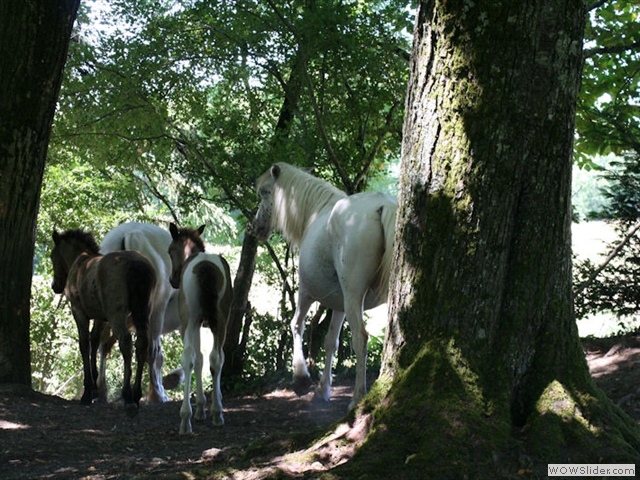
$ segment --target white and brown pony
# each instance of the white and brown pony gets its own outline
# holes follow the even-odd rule
[[[209,327],[213,335],[213,346],[209,357],[213,386],[211,412],[213,425],[220,426],[224,424],[220,379],[224,361],[224,346],[232,299],[232,283],[229,265],[221,255],[204,253],[205,246],[201,238],[204,226],[196,230],[188,228],[179,229],[172,223],[170,227],[172,242],[168,250],[172,263],[171,283],[175,288],[179,288],[179,308],[181,319],[181,333],[183,341],[182,367],[185,374],[183,402],[180,411],[181,422],[179,434],[188,434],[192,432],[191,420],[192,412],[190,400],[191,374],[195,370],[196,380],[196,411],[194,417],[199,420],[205,419],[206,398],[203,391],[202,378],[203,357],[200,344],[200,327]]]
[[[260,177],[257,183],[260,205],[253,224],[254,232],[260,240],[268,240],[273,230],[279,230],[288,242],[299,249],[299,288],[297,306],[292,320],[294,385],[309,385],[309,374],[302,348],[305,316],[312,304],[316,301],[333,311],[329,329],[325,339],[326,361],[324,370],[315,393],[316,397],[329,401],[330,395],[332,362],[345,315],[349,323],[356,357],[356,380],[354,392],[349,408],[353,408],[366,393],[366,364],[368,335],[363,322],[363,312],[386,302],[392,256],[397,201],[386,194],[371,192],[348,195],[327,182],[286,163],[276,163]]]
[[[137,413],[141,396],[141,381],[145,363],[148,357],[149,333],[149,318],[156,281],[154,268],[147,259],[138,252],[124,251],[101,255],[92,234],[79,230],[69,230],[61,234],[57,232],[53,233],[54,246],[51,255],[54,271],[53,289],[55,293],[64,293],[70,303],[73,315],[77,325],[84,372],[84,391],[80,401],[84,404],[91,404],[97,390],[95,365],[96,343],[91,341],[89,328],[90,320],[94,320],[94,331],[101,332],[103,324],[108,324],[119,343],[124,362],[124,376],[122,394],[127,411],[131,416]],[[134,386],[131,386],[133,344],[128,322],[129,318],[136,331],[136,359],[137,363]]]
[[[171,272],[171,261],[167,251],[172,239],[168,231],[155,225],[137,222],[127,222],[119,225],[108,232],[103,239],[99,249],[101,253],[106,254],[121,250],[134,250],[143,254],[152,264],[156,274],[157,282],[154,294],[149,329],[150,346],[149,351],[149,390],[147,398],[148,402],[166,402],[167,398],[163,385],[162,369],[164,361],[161,343],[161,335],[175,330],[181,325],[177,305],[177,290],[173,289],[169,280]],[[167,376],[177,385],[181,379],[182,371],[174,370]],[[104,379],[104,363],[101,362],[100,377]]]

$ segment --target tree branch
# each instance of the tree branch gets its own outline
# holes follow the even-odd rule
[[[367,174],[383,142],[385,137],[388,135],[392,125],[395,112],[401,104],[401,101],[396,101],[386,115],[385,122],[386,129],[378,135],[375,143],[366,159],[365,166],[360,175],[356,178],[355,185],[359,185]]]
[[[280,262],[278,257],[276,253],[273,248],[268,241],[264,241],[263,244],[267,249],[278,270],[283,281],[283,287],[287,294],[289,298],[290,303],[295,311],[296,306],[295,294],[288,280],[288,275],[286,271]]]
[[[175,223],[180,223],[177,214],[174,209],[170,201],[157,188],[155,184],[151,181],[150,177],[146,173],[145,176],[147,178],[142,178],[142,177],[134,173],[134,177],[140,182],[148,188],[156,198],[160,200],[168,209]]]
[[[598,0],[596,1],[587,7],[587,11],[591,11],[603,5],[609,1],[610,0]]]
[[[611,252],[601,265],[598,266],[591,274],[587,280],[586,280],[574,288],[574,296],[581,292],[593,282],[597,277],[619,253],[640,228],[640,219],[629,231],[615,248]]]
[[[348,193],[353,193],[352,183],[343,167],[342,166],[334,150],[326,130],[319,107],[316,100],[313,83],[308,73],[306,68],[302,68],[302,73],[309,92],[309,96],[317,126],[330,159],[337,171]]]
[[[640,47],[640,39],[629,44],[618,45],[614,46],[593,48],[591,49],[586,49],[583,54],[584,59],[599,55],[609,54],[616,53],[623,53]]]

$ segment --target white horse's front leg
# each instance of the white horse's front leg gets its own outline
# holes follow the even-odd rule
[[[334,354],[338,347],[338,342],[340,334],[345,317],[345,313],[333,310],[329,329],[325,337],[325,350],[326,354],[325,363],[325,367],[318,386],[315,391],[315,397],[327,402],[331,395],[332,373],[332,365]]]
[[[189,328],[184,332],[183,341],[182,366],[185,374],[184,385],[184,394],[180,412],[181,421],[179,434],[183,435],[192,433],[191,419],[192,411],[190,399],[191,381],[191,375],[195,365],[196,358],[195,351],[192,344],[192,338],[193,334],[190,328]]]
[[[293,372],[293,387],[295,392],[299,395],[306,394],[311,383],[311,381],[303,351],[303,344],[302,340],[305,327],[305,318],[313,300],[305,294],[301,285],[299,293],[297,307],[291,323],[291,327],[293,338],[293,358],[292,362]]]
[[[209,357],[213,385],[212,398],[212,402],[210,411],[212,418],[212,422],[214,426],[220,426],[224,425],[224,421],[221,388],[220,384],[221,374],[224,362],[224,353],[221,339],[214,337],[214,345]]]

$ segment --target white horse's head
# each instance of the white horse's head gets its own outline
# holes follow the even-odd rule
[[[339,200],[348,195],[322,179],[315,177],[303,169],[281,162],[271,166],[259,179],[257,183],[257,191],[260,197],[260,205],[253,224],[253,231],[259,240],[268,240],[273,230],[279,230],[287,241],[294,246],[299,246],[308,229],[323,209],[329,208]]]
[[[281,171],[279,166],[275,164],[266,172],[260,177],[257,183],[257,191],[260,198],[260,204],[253,223],[253,232],[259,240],[264,241],[268,240],[275,226],[275,222],[273,221],[274,197],[275,184]]]

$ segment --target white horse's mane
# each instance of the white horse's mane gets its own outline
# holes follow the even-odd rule
[[[274,210],[271,217],[272,227],[280,231],[287,240],[294,246],[299,246],[310,226],[315,220],[321,210],[328,206],[332,206],[339,200],[347,197],[346,193],[324,180],[314,176],[297,167],[284,163],[276,163],[280,171],[274,186],[273,198],[274,202],[273,206]]]

